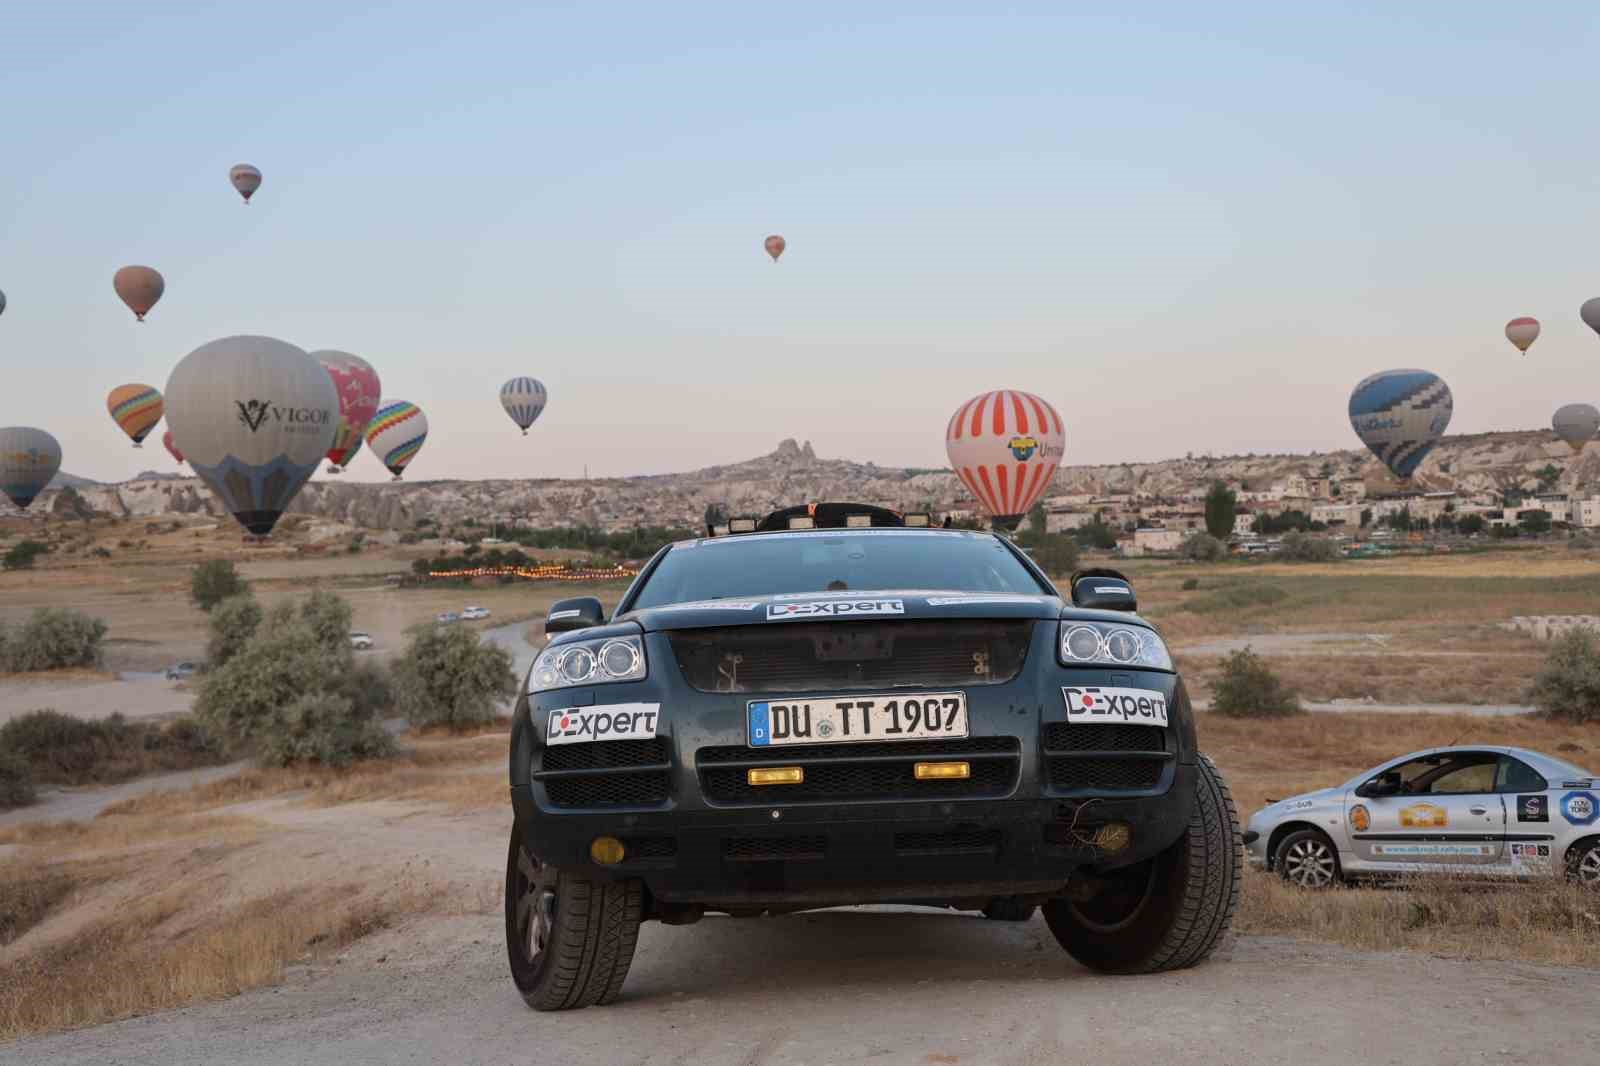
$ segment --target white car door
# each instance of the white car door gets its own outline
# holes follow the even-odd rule
[[[1495,785],[1499,757],[1496,753],[1455,751],[1423,756],[1387,769],[1358,788],[1346,813],[1352,847],[1360,860],[1381,867],[1437,869],[1458,866],[1485,867],[1505,864],[1506,811]]]

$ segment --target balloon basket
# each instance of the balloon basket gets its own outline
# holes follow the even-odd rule
[[[134,442],[132,446],[135,449],[142,449],[142,442]]]

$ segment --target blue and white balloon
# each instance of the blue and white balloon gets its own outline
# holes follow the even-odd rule
[[[500,394],[502,405],[508,414],[526,436],[529,428],[539,417],[547,403],[547,391],[544,385],[534,378],[524,376],[511,379],[502,388]]]
[[[1432,372],[1416,369],[1395,369],[1374,374],[1361,381],[1352,392],[1348,408],[1352,428],[1367,447],[1399,479],[1409,479],[1444,433],[1453,412],[1452,394],[1445,382]]]
[[[62,453],[59,442],[49,432],[29,427],[0,427],[0,491],[17,507],[25,510],[49,484],[60,468]]]

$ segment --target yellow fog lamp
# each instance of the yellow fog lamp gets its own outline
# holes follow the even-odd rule
[[[951,761],[949,762],[919,762],[914,764],[914,775],[916,780],[963,780],[971,777],[970,763],[963,761]]]
[[[1113,822],[1101,826],[1093,836],[1093,843],[1096,847],[1109,852],[1119,852],[1126,849],[1130,845],[1132,835],[1130,826],[1125,823]]]
[[[620,840],[609,836],[596,837],[592,842],[589,849],[592,860],[599,865],[614,865],[622,862],[626,854],[624,846]]]
[[[764,768],[752,768],[747,771],[747,783],[752,786],[799,784],[804,782],[804,771],[802,767],[794,766],[790,767]]]

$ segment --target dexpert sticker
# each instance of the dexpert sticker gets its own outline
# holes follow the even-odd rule
[[[1586,792],[1571,792],[1563,796],[1560,805],[1563,816],[1572,825],[1588,826],[1600,818],[1600,805],[1593,794]]]
[[[659,710],[659,703],[631,703],[550,711],[548,721],[546,745],[556,745],[585,742],[652,738],[656,735]]]
[[[1548,822],[1549,816],[1547,797],[1541,794],[1519,795],[1517,799],[1517,817],[1519,822]]]
[[[849,617],[872,615],[904,615],[904,601],[897,599],[869,599],[865,600],[832,600],[797,603],[772,603],[767,606],[767,621],[777,621],[816,618]]]
[[[1167,701],[1162,693],[1149,689],[1089,686],[1085,687],[1063,687],[1068,722],[1076,724],[1111,721],[1165,727],[1168,723]]]

